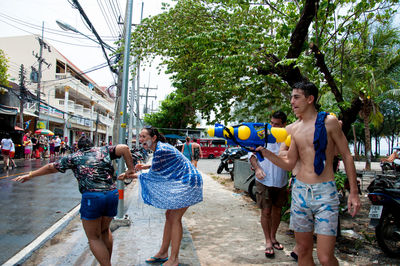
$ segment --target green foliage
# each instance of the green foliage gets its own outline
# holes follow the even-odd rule
[[[365,28],[371,24],[378,25],[385,25],[389,23],[398,1],[394,0],[385,1],[363,0],[356,1],[340,0],[334,2],[327,0],[320,0],[317,12],[310,27],[305,41],[300,41],[293,34],[308,1],[290,1],[282,0],[263,2],[247,0],[179,0],[173,8],[166,7],[165,13],[146,19],[132,34],[131,53],[141,60],[149,59],[160,56],[166,68],[166,72],[172,74],[173,85],[176,89],[178,102],[188,104],[181,110],[193,116],[197,110],[208,122],[255,119],[264,121],[267,115],[278,109],[290,110],[289,101],[290,89],[283,69],[290,67],[298,67],[303,75],[315,83],[320,88],[322,108],[338,112],[350,108],[351,101],[360,97],[360,91],[366,95],[379,95],[379,91],[386,88],[376,82],[376,68],[367,66],[362,58],[369,58],[371,51],[362,46],[359,40],[367,40],[369,35]],[[312,54],[308,53],[308,45],[314,42],[325,56],[325,62],[339,88],[339,92],[335,94],[318,67]],[[365,80],[371,81],[366,87],[360,79],[352,78],[352,74],[356,75],[362,70]],[[288,53],[293,50],[300,51],[295,57],[287,57]],[[338,102],[337,94],[344,98]],[[366,88],[367,92],[362,92],[361,88]],[[364,39],[358,38],[361,32]]]
[[[197,123],[195,114],[193,110],[189,106],[188,100],[175,92],[173,92],[167,96],[165,100],[161,104],[160,111],[156,113],[146,114],[144,120],[146,124],[154,126],[158,128],[185,128],[188,124],[195,125]],[[167,132],[164,130],[160,130],[164,133],[176,133],[174,132]]]
[[[8,70],[8,59],[7,59],[5,54],[3,50],[0,49],[0,85],[7,86],[9,85],[8,79],[9,75],[7,74]]]
[[[347,175],[345,173],[341,172],[339,172],[339,171],[335,173],[335,178],[336,186],[338,191],[343,190],[344,190],[345,184],[347,179]]]

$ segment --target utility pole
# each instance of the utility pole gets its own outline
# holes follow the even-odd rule
[[[132,147],[132,142],[131,144],[133,137],[133,127],[132,129],[133,120],[135,120],[136,132],[136,140],[135,147],[138,148],[139,146],[139,124],[140,120],[138,110],[139,110],[138,105],[139,107],[139,86],[138,86],[136,91],[136,76],[132,76],[132,86],[131,91],[130,106],[131,110],[129,122],[128,140],[130,140],[128,143],[130,150]],[[142,2],[140,23],[141,23],[143,16],[143,12],[144,2]],[[137,65],[137,71],[138,79],[137,79],[139,82],[139,62]],[[134,115],[134,102],[136,102],[136,114],[134,118]],[[135,57],[133,61],[137,61]]]
[[[20,126],[23,130],[24,128],[24,121],[23,117],[24,109],[24,102],[26,97],[25,78],[25,71],[23,63],[22,65],[21,63],[19,77],[20,81],[19,86],[20,93],[19,97],[20,103]]]
[[[39,65],[38,70],[38,74],[37,93],[37,118],[34,125],[34,132],[37,128],[37,122],[39,121],[40,117],[40,100],[41,86],[42,68],[42,62],[43,46],[44,28],[44,22],[42,22],[42,32],[41,39],[39,39],[40,47],[39,55],[38,59]]]
[[[43,55],[43,46],[45,45],[44,40],[44,22],[42,22],[42,33],[41,38],[38,38],[38,39],[40,46],[39,55],[34,55],[38,60],[39,65],[38,68],[38,74],[37,93],[37,108],[36,112],[37,118],[35,118],[34,131],[36,131],[37,127],[37,122],[39,121],[40,117],[40,98],[41,88],[42,68],[42,63],[44,62],[48,65],[42,57]]]
[[[120,117],[119,138],[118,143],[121,144],[125,143],[127,118],[126,112],[127,110],[127,97],[129,77],[129,62],[130,54],[131,32],[132,13],[133,7],[133,0],[128,0],[127,2],[126,17],[125,21],[124,46],[123,77],[122,81],[121,96],[121,108]],[[118,207],[116,219],[122,220],[124,211],[124,182],[121,180],[117,180],[117,187],[119,195]],[[118,163],[118,174],[121,174],[124,170],[124,160],[121,158]]]
[[[152,98],[157,99],[157,96],[149,96],[148,93],[149,95],[149,90],[158,90],[158,88],[142,87],[139,89],[146,89],[146,95],[140,95],[141,98],[145,97],[146,99],[145,101],[144,114],[147,114],[148,112],[148,98]]]

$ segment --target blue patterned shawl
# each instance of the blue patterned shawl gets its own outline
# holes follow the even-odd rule
[[[145,203],[161,209],[179,209],[193,205],[203,200],[202,187],[203,183],[201,174],[186,157],[174,147],[167,143],[158,142],[154,154],[151,168],[148,173],[142,173],[139,178],[142,189],[142,197]]]

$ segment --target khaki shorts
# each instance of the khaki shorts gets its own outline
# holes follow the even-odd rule
[[[288,195],[286,186],[282,187],[283,188],[273,187],[269,187],[257,181],[256,182],[256,194],[257,206],[262,209],[265,208],[270,208],[273,206],[278,207],[282,207],[286,204],[288,199]]]

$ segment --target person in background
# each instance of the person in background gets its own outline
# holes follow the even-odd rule
[[[123,157],[128,168],[127,172],[121,175],[121,178],[127,178],[135,172],[132,155],[127,145],[123,145],[98,147],[94,147],[90,140],[85,137],[81,137],[78,142],[78,151],[60,159],[54,163],[50,163],[36,170],[13,179],[15,181],[23,183],[39,176],[46,175],[58,172],[64,173],[68,169],[72,170],[79,184],[79,190],[82,196],[80,212],[83,227],[89,242],[90,249],[97,260],[102,266],[107,266],[111,265],[111,257],[113,245],[112,234],[110,228],[110,224],[113,218],[117,214],[118,200],[118,193],[115,182],[117,178],[114,173],[114,168],[112,164],[112,160]]]
[[[61,140],[57,134],[54,141],[54,149],[55,157],[58,157],[60,152]]]
[[[17,168],[17,164],[16,166],[14,159],[15,153],[15,145],[12,141],[10,152],[10,156],[9,157],[10,163],[11,163],[13,168]]]
[[[32,144],[30,136],[30,133],[26,133],[28,134],[25,139],[25,137],[23,138],[26,140],[24,140],[23,144],[24,148],[25,159],[28,160],[32,159],[31,158],[32,150]]]
[[[167,143],[165,137],[159,133],[157,129],[150,127],[146,127],[140,132],[139,140],[144,149],[154,151],[152,165],[136,164],[136,170],[150,169],[148,173],[134,174],[133,177],[139,177],[142,198],[145,203],[161,209],[166,209],[166,217],[161,247],[157,253],[146,261],[148,263],[162,263],[166,266],[174,266],[179,265],[179,251],[183,233],[182,222],[182,218],[184,214],[189,207],[202,201],[203,199],[203,184],[202,177],[200,173],[187,158],[173,146]],[[168,256],[169,247],[171,247],[170,252],[170,256]]]
[[[65,156],[66,149],[66,145],[64,141],[61,141],[60,150],[60,154],[61,156]]]
[[[249,155],[249,160],[251,165],[255,172],[256,182],[256,195],[257,205],[261,210],[261,225],[263,230],[266,243],[265,256],[268,258],[273,258],[275,254],[274,249],[281,250],[284,248],[276,239],[276,233],[280,224],[282,207],[287,203],[288,196],[287,193],[287,175],[286,171],[273,164],[268,160],[259,161],[252,151]],[[285,127],[287,119],[286,114],[280,111],[273,113],[270,123],[272,127]],[[280,146],[286,144],[276,143],[268,143],[267,149],[276,154],[279,154]]]
[[[193,154],[192,159],[192,163],[197,169],[197,164],[199,159],[203,157],[201,148],[200,144],[197,143],[197,138],[194,138],[193,141],[192,145],[191,143],[192,149],[192,154]]]
[[[34,134],[31,136],[32,148],[32,153],[31,155],[32,159],[38,159],[40,158],[36,157],[36,152],[38,149],[38,138],[36,134]]]
[[[181,151],[186,158],[190,161],[192,161],[192,144],[190,142],[190,137],[187,136],[186,138],[186,142],[185,143],[182,147],[182,150]]]
[[[50,159],[49,157],[50,161],[54,161],[55,159],[55,141],[54,137],[51,137],[49,143]]]
[[[10,151],[13,143],[10,137],[9,133],[6,133],[4,138],[1,141],[1,150],[4,162],[4,169],[9,169],[9,161]]]
[[[42,159],[45,158],[44,153],[44,136],[42,135],[40,135],[38,141],[38,148],[40,156]]]

